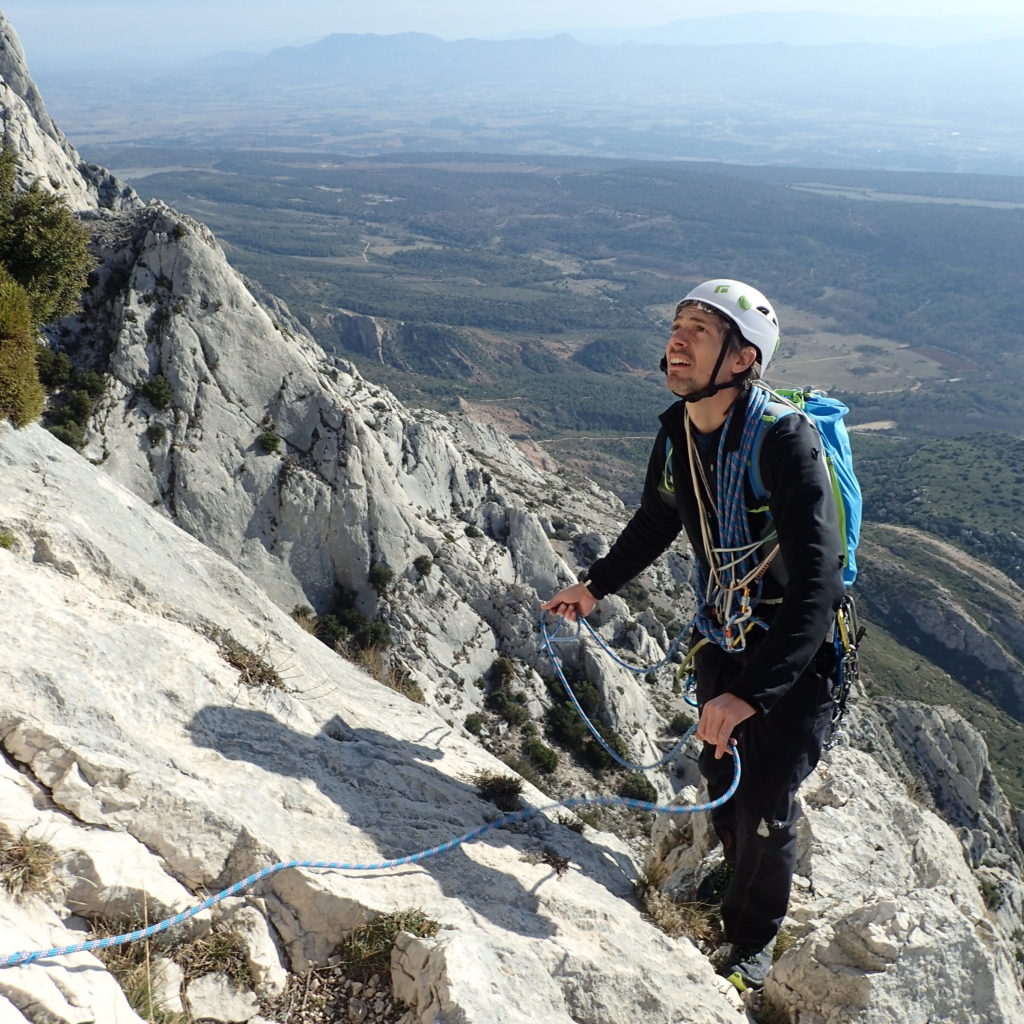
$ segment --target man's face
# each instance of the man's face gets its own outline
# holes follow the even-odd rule
[[[712,372],[719,356],[726,331],[724,326],[718,317],[695,306],[684,306],[675,317],[666,349],[667,370],[666,381],[668,389],[680,397],[699,391],[708,386]],[[719,382],[731,379],[731,371],[726,367],[730,360],[726,358],[719,374]]]

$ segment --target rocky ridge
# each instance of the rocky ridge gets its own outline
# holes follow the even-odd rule
[[[67,193],[85,202],[99,262],[81,317],[61,324],[51,339],[80,365],[108,374],[107,392],[88,428],[85,462],[38,430],[1,434],[0,528],[13,537],[3,576],[14,653],[3,669],[12,698],[2,726],[9,767],[3,821],[56,838],[65,890],[29,915],[11,903],[4,934],[23,949],[120,908],[180,909],[196,890],[215,888],[272,862],[339,846],[373,859],[437,843],[489,814],[466,779],[476,770],[504,770],[460,726],[484,698],[475,684],[499,653],[517,659],[516,679],[535,718],[550,701],[536,652],[537,598],[574,577],[624,515],[615,498],[529,462],[506,437],[463,418],[411,412],[342,363],[328,359],[279,304],[259,303],[229,266],[209,230],[159,204],[108,210],[84,180]],[[669,940],[643,921],[631,902],[637,850],[607,835],[576,832],[548,818],[409,872],[358,877],[286,871],[229,909],[246,919],[253,989],[267,1001],[309,966],[327,966],[341,937],[375,914],[415,904],[443,925],[439,942],[401,938],[390,976],[409,1024],[437,1021],[734,1020],[742,1011],[687,940]],[[1019,846],[996,787],[945,786],[948,773],[986,779],[985,747],[964,722],[914,713],[921,729],[893,733],[868,713],[858,725],[884,756],[837,750],[810,793],[801,885],[789,925],[797,942],[780,960],[765,999],[790,1020],[895,1019],[998,1021],[1023,1013],[1013,973],[1012,907],[1019,904]],[[285,613],[298,602],[326,611],[340,583],[392,629],[395,657],[425,693],[425,709],[378,685],[306,634]],[[1,992],[23,1020],[131,1019],[90,957],[86,979],[39,964],[0,973]],[[590,654],[566,652],[571,669],[581,667],[604,695],[608,718],[639,757],[653,753],[668,697]],[[687,889],[712,855],[702,820],[659,819],[649,871],[676,875],[667,885]],[[605,601],[604,631],[645,659],[667,641],[664,628],[616,598]],[[957,834],[892,784],[928,734],[935,786]],[[223,659],[223,630],[279,668],[285,688],[249,689]],[[940,993],[917,990],[921,971],[949,971],[951,957],[977,980]],[[20,100],[6,114],[5,138],[29,139],[40,106]],[[678,599],[687,564],[678,558],[646,580],[652,592]],[[660,793],[696,797],[687,758],[656,782]],[[229,1015],[207,1019],[256,1020],[254,999],[237,993]],[[164,409],[139,391],[159,374],[170,386]],[[31,81],[8,50],[3,80]],[[368,579],[379,564],[395,575],[381,595]],[[548,846],[575,868],[564,876],[543,860]],[[222,921],[218,910],[193,926],[195,941]],[[985,906],[979,885],[1002,894],[1002,904]],[[421,554],[432,560],[428,575],[411,567]],[[269,431],[281,441],[277,452],[259,441]],[[878,847],[865,865],[864,839]]]

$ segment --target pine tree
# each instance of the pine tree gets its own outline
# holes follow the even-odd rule
[[[35,420],[43,410],[44,394],[37,364],[37,333],[43,325],[77,310],[92,260],[88,250],[88,236],[58,195],[43,189],[37,182],[24,191],[17,190],[17,156],[6,146],[0,153],[0,415],[21,426]]]

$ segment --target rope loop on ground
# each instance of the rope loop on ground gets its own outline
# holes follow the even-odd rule
[[[277,863],[251,875],[188,909],[148,927],[117,935],[84,941],[77,944],[32,951],[19,951],[0,958],[0,969],[123,945],[154,936],[188,920],[228,898],[285,869],[297,868],[360,872],[380,871],[420,862],[451,851],[492,831],[507,826],[520,824],[535,816],[559,809],[572,809],[589,805],[604,806],[623,806],[642,811],[670,814],[687,814],[714,810],[731,798],[739,786],[742,764],[733,742],[730,748],[734,763],[733,780],[728,790],[715,800],[695,805],[657,804],[632,798],[613,796],[578,796],[540,807],[530,807],[504,815],[444,843],[415,853],[374,863],[354,863],[307,860],[295,860]]]
[[[585,712],[563,671],[561,659],[554,647],[556,643],[576,642],[580,639],[582,628],[586,629],[602,649],[617,664],[636,674],[645,675],[658,670],[672,658],[685,635],[689,632],[689,625],[679,632],[664,658],[655,665],[645,668],[632,666],[620,659],[594,629],[585,617],[578,619],[575,635],[561,635],[566,622],[562,619],[552,633],[548,628],[546,614],[542,611],[540,621],[542,645],[550,660],[559,680],[575,709],[598,745],[617,763],[628,770],[638,772],[655,770],[675,760],[682,748],[695,733],[695,723],[667,753],[658,760],[649,764],[634,763],[624,758],[611,747]],[[692,706],[696,706],[687,693],[683,698]],[[688,656],[680,670],[686,670],[690,660]]]

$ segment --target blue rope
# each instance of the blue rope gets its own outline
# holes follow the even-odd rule
[[[118,935],[89,940],[73,945],[33,951],[19,951],[0,958],[0,969],[73,954],[123,945],[151,937],[182,923],[277,872],[291,868],[325,869],[355,872],[377,871],[417,863],[452,850],[500,827],[520,823],[545,812],[563,808],[570,809],[587,805],[620,806],[657,813],[684,814],[710,811],[722,805],[732,797],[739,785],[741,777],[741,762],[733,741],[730,750],[734,763],[733,780],[728,790],[715,800],[695,805],[661,805],[632,798],[608,796],[578,796],[538,808],[531,807],[503,816],[444,843],[416,853],[371,864],[300,860],[279,862],[251,875],[199,904],[151,926]]]
[[[563,643],[577,640],[580,634],[580,627],[584,626],[614,662],[637,674],[646,674],[656,670],[668,662],[689,627],[684,627],[670,646],[669,652],[657,665],[647,668],[637,668],[619,659],[584,617],[578,619],[576,635],[571,637],[559,637],[565,620],[560,622],[554,633],[549,633],[546,620],[546,613],[542,612],[540,623],[543,644],[560,681],[577,712],[597,743],[614,761],[631,771],[651,771],[672,762],[696,730],[696,723],[685,733],[669,752],[656,762],[645,765],[637,764],[625,759],[609,745],[583,709],[564,673],[559,656],[553,647],[553,643]]]

